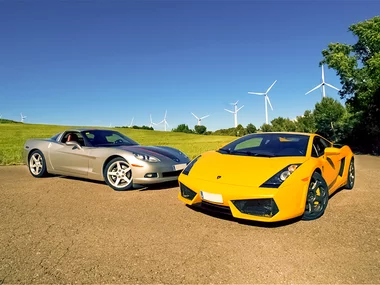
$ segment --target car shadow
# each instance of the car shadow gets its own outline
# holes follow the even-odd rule
[[[225,213],[203,208],[201,206],[197,205],[185,205],[190,209],[199,212],[218,219],[236,222],[243,225],[258,227],[265,228],[274,228],[287,226],[295,223],[302,220],[302,217],[299,217],[291,219],[285,221],[275,222],[263,222],[247,220],[236,218],[232,216],[232,214]]]
[[[163,190],[167,190],[173,188],[178,187],[178,182],[176,179],[175,181],[165,182],[155,184],[147,185],[133,184],[133,189],[125,191],[119,191],[117,192],[138,191],[146,191],[153,190],[151,191]],[[54,177],[61,178],[69,180],[82,181],[95,184],[102,185],[109,187],[104,181],[91,180],[91,179],[76,177],[61,175],[50,175],[50,177]]]

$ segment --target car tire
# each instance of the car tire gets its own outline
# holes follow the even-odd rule
[[[347,182],[344,188],[349,190],[353,189],[355,182],[355,170],[354,159],[351,159],[350,164],[348,169],[347,178]]]
[[[44,177],[48,175],[47,169],[46,166],[46,161],[43,154],[40,150],[34,150],[29,154],[28,163],[28,167],[29,171],[33,177],[38,178]]]
[[[113,159],[108,162],[104,169],[103,174],[106,184],[116,191],[122,191],[129,190],[133,188],[133,183],[132,170],[130,165],[123,157],[118,157]]]
[[[305,206],[305,211],[302,217],[303,220],[314,220],[320,218],[324,213],[327,206],[329,197],[328,188],[327,184],[322,175],[317,172],[314,172],[311,178],[308,189]]]

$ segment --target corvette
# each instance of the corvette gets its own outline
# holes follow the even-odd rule
[[[56,174],[84,178],[106,182],[113,190],[127,190],[133,188],[134,184],[143,185],[177,180],[180,173],[186,166],[190,160],[186,155],[177,149],[165,146],[143,146],[117,131],[97,129],[71,129],[58,134],[48,139],[35,139],[27,140],[24,146],[24,158],[32,176],[38,178],[50,174]]]
[[[300,217],[305,220],[315,220],[324,214],[330,196],[340,188],[353,189],[355,180],[355,173],[354,156],[349,146],[334,146],[333,143],[316,134],[298,133],[259,133],[247,135],[232,142],[215,151],[206,152],[193,159],[183,171],[179,177],[180,190],[178,196],[180,200],[189,205],[196,206],[230,214],[235,218],[265,222],[275,222]]]

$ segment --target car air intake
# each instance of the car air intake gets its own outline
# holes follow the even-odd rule
[[[181,196],[186,199],[193,200],[196,195],[196,192],[193,191],[186,186],[181,183],[180,182],[180,186]]]
[[[258,216],[271,217],[275,215],[279,212],[279,210],[274,200],[275,199],[251,199],[249,200],[236,200],[232,201],[232,202],[237,209],[241,212],[245,214],[253,215]]]

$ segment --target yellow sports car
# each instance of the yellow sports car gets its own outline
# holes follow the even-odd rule
[[[182,172],[179,177],[179,199],[189,205],[195,205],[229,214],[237,218],[266,222],[275,222],[302,216],[303,220],[313,220],[322,216],[327,206],[330,195],[340,188],[353,189],[355,179],[354,154],[348,146],[334,146],[331,142],[316,134],[270,132],[272,133],[259,133],[247,135],[236,140],[215,151],[206,152],[193,159]]]

